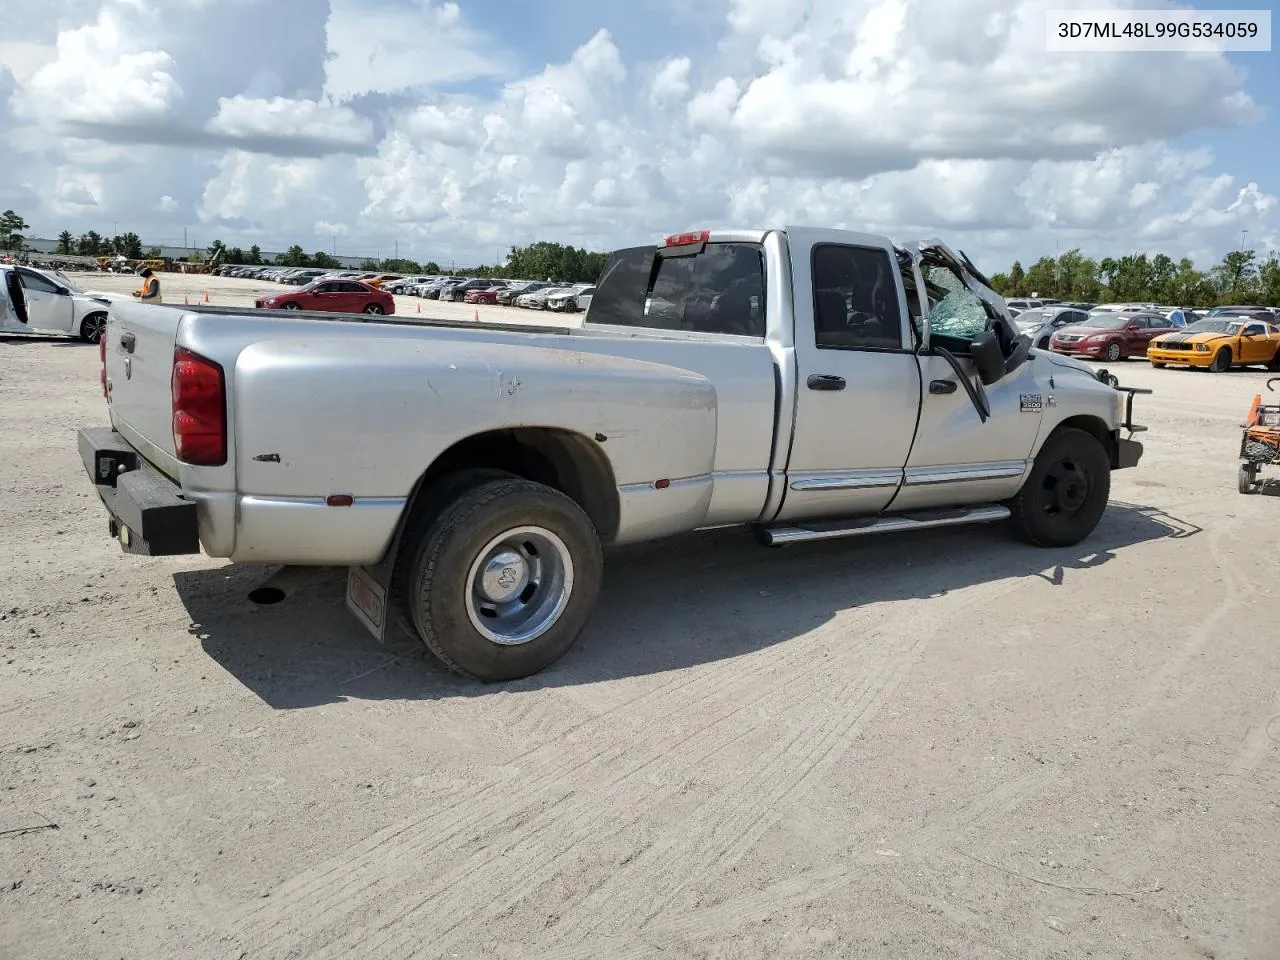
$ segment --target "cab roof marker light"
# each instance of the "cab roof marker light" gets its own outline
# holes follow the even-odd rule
[[[665,238],[664,245],[668,247],[690,245],[710,242],[710,230],[702,230],[669,235]]]

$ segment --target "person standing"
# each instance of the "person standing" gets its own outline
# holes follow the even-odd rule
[[[133,292],[133,296],[137,297],[144,302],[158,303],[162,302],[159,280],[150,268],[144,267],[138,272],[142,278],[142,284],[139,290]]]

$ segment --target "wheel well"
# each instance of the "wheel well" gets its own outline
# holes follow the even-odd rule
[[[1105,422],[1098,417],[1087,415],[1080,415],[1065,419],[1054,427],[1049,436],[1054,436],[1067,429],[1076,429],[1088,433],[1100,442],[1107,453],[1110,461],[1113,465],[1117,462],[1119,430],[1110,430]]]
[[[595,441],[571,431],[554,428],[523,427],[491,431],[466,438],[443,452],[420,479],[414,493],[448,474],[462,470],[480,468],[500,469],[558,490],[573,499],[591,519],[602,542],[607,544],[616,536],[619,524],[619,507],[615,480],[610,463]]]

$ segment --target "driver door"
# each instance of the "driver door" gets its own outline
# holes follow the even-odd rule
[[[15,269],[0,269],[0,277],[4,284],[4,289],[0,293],[0,330],[15,332],[25,332],[29,331],[26,321],[27,316],[25,294]]]
[[[52,281],[42,275],[19,267],[16,272],[25,293],[29,328],[43,332],[71,333],[74,317],[74,309],[72,297]]]
[[[1254,321],[1246,324],[1242,331],[1240,342],[1241,362],[1251,364],[1270,362],[1275,352],[1275,346],[1273,341],[1268,338],[1266,324],[1259,321]]]
[[[1007,499],[1017,490],[1028,467],[1046,400],[1037,382],[1038,362],[1031,358],[994,384],[984,387],[992,414],[984,424],[951,365],[934,350],[918,357],[924,390],[919,427],[906,467],[903,487],[891,505],[894,511]],[[951,270],[943,266],[921,265],[929,302],[931,326],[946,333],[933,343],[951,351],[970,382],[978,382],[974,363],[964,354],[963,342],[986,329],[991,320],[980,298]]]

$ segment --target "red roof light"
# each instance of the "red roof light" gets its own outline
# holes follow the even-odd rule
[[[670,235],[665,238],[665,246],[670,247],[706,243],[710,241],[710,230],[702,230]]]

